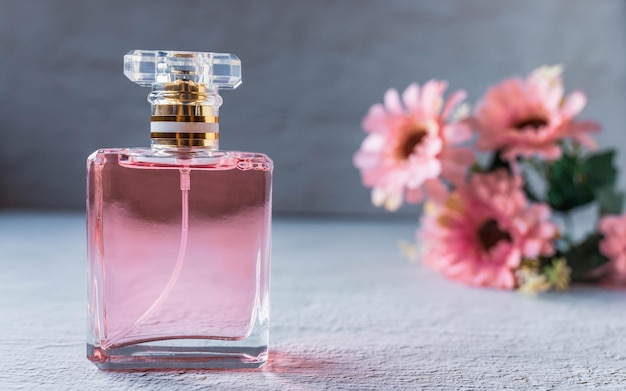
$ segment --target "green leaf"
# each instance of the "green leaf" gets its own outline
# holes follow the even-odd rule
[[[594,198],[593,193],[583,180],[585,176],[581,175],[581,162],[579,157],[567,154],[564,154],[561,159],[550,164],[549,168],[547,201],[554,210],[561,211],[567,211],[592,202]]]
[[[599,215],[601,216],[609,214],[615,215],[619,215],[622,211],[622,207],[624,199],[624,193],[618,191],[611,186],[601,188],[596,191],[596,196],[599,208]]]
[[[567,153],[559,160],[550,164],[548,179],[548,203],[555,210],[563,212],[582,206],[597,200],[602,210],[608,212],[620,209],[623,196],[613,189],[616,181],[618,172],[613,163],[616,151],[610,150],[590,156],[583,160],[582,156]]]
[[[502,152],[503,151],[499,150],[494,153],[491,163],[487,169],[486,171],[489,172],[493,172],[497,170],[502,168],[506,169],[509,173],[513,173],[509,162],[503,159],[501,155]]]
[[[482,173],[483,171],[483,170],[479,164],[478,162],[474,162],[469,168],[469,174],[472,175],[478,173]]]
[[[595,189],[615,184],[617,176],[617,170],[613,163],[615,152],[614,150],[609,150],[591,156],[583,163],[580,174],[582,176],[581,180],[586,183],[591,187]]]
[[[599,248],[599,243],[602,239],[602,234],[594,233],[589,235],[586,239],[571,248],[563,254],[567,260],[568,265],[572,270],[572,280],[577,281],[589,280],[588,276],[589,272],[606,263],[610,260],[600,253]]]

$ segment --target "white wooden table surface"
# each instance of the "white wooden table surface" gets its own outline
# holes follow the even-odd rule
[[[85,358],[85,279],[84,218],[79,214],[35,214],[0,212],[0,390],[123,390],[146,389],[169,390],[232,389],[275,390],[360,389],[494,389],[593,389],[626,390],[626,291],[580,286],[565,294],[548,294],[534,299],[515,293],[470,288],[450,281],[401,257],[397,247],[398,239],[411,240],[414,222],[389,222],[326,220],[276,220],[274,228],[271,339],[271,357],[266,367],[256,370],[228,371],[101,372]]]

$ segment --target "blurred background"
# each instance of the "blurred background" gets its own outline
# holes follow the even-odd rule
[[[149,146],[149,105],[145,99],[149,91],[127,81],[122,72],[122,56],[131,49],[156,49],[233,52],[242,59],[244,83],[239,90],[223,92],[224,103],[221,112],[221,148],[266,153],[275,160],[274,210],[280,214],[332,214],[361,215],[385,213],[371,206],[369,189],[362,187],[358,171],[352,166],[352,157],[364,137],[360,124],[370,105],[381,101],[387,87],[403,89],[413,81],[421,83],[431,78],[448,79],[451,89],[467,89],[471,102],[479,98],[487,86],[515,74],[525,74],[541,64],[564,64],[567,90],[582,89],[590,99],[582,118],[599,120],[606,130],[599,136],[600,147],[619,147],[619,167],[626,168],[626,2],[622,0],[557,0],[539,1],[511,0],[408,1],[330,0],[308,2],[283,0],[177,1],[134,0],[122,1],[0,0],[0,209],[83,210],[85,200],[85,159],[93,150],[103,147]],[[405,207],[396,214],[415,215],[416,208]]]

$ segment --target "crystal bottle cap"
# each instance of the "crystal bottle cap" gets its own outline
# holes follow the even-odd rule
[[[227,53],[148,50],[132,50],[124,56],[124,73],[127,78],[141,86],[148,87],[157,84],[165,84],[183,80],[205,85],[220,89],[236,89],[241,83],[241,61],[237,56]]]

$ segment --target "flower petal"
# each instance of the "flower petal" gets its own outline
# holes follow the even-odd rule
[[[420,102],[422,115],[429,117],[437,116],[442,106],[443,102],[442,96],[448,84],[444,81],[430,80],[423,86],[421,93],[421,100]]]
[[[567,119],[571,119],[577,115],[582,111],[586,104],[586,96],[581,91],[577,91],[570,94],[565,101],[561,110],[561,114]]]
[[[471,135],[471,130],[468,123],[464,121],[453,124],[450,124],[444,127],[443,132],[444,137],[447,143],[452,144],[459,144],[464,142],[470,139]]]
[[[376,104],[371,106],[366,117],[362,120],[362,128],[367,132],[376,132],[383,133],[388,131],[388,116],[386,110],[382,104]]]
[[[419,86],[415,83],[413,83],[407,87],[403,93],[402,99],[406,107],[411,111],[415,111],[419,109],[419,97],[420,91]]]
[[[404,110],[401,103],[398,91],[392,88],[387,90],[384,96],[384,102],[386,110],[390,113],[397,114],[403,114]]]
[[[464,99],[465,101],[467,94],[464,90],[459,90],[451,94],[443,108],[441,113],[441,117],[446,121],[450,116],[454,108],[461,104]]]
[[[430,179],[425,182],[425,187],[428,198],[438,204],[444,203],[448,197],[448,191],[445,185],[440,181],[436,179]]]
[[[412,189],[408,189],[406,193],[406,199],[408,203],[415,204],[419,203],[423,200],[424,196],[424,193],[421,187],[417,187],[419,188]]]

